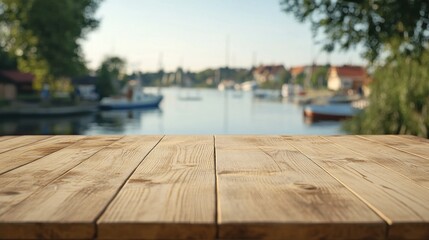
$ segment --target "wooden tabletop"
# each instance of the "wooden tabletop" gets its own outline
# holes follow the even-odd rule
[[[0,136],[0,239],[190,239],[429,239],[429,140],[408,136],[216,136]]]

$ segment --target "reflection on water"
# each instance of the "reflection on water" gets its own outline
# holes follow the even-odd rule
[[[146,120],[152,118],[161,119],[162,115],[162,111],[158,107],[153,109],[133,110],[123,110],[101,111],[96,115],[95,122],[92,126],[90,132],[96,134],[135,134],[139,132],[142,128]]]
[[[95,117],[93,114],[85,115],[68,116],[56,117],[31,117],[33,118],[16,117],[0,118],[0,135],[43,135],[58,134],[62,135],[77,134],[83,134],[88,128],[91,123],[94,122]]]
[[[312,124],[306,123],[302,113],[302,106],[296,105],[278,100],[268,100],[254,98],[251,92],[234,92],[230,91],[220,92],[216,90],[206,89],[199,90],[198,95],[202,98],[192,101],[188,101],[182,97],[190,90],[170,88],[162,91],[164,99],[160,107],[155,109],[102,111],[95,114],[72,116],[41,118],[0,118],[0,135],[29,134],[83,134],[87,135],[106,134],[287,134],[344,134],[340,129],[340,122],[319,122]]]

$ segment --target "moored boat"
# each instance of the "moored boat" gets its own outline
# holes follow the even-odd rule
[[[100,104],[100,109],[104,110],[125,109],[147,108],[154,108],[158,107],[163,98],[162,96],[158,95],[144,94],[140,99],[136,99],[131,101],[125,98],[103,98]]]
[[[140,85],[137,80],[136,82],[131,82],[127,87],[126,92],[126,96],[116,97],[107,97],[102,99],[100,103],[100,109],[105,110],[135,109],[142,108],[154,108],[158,107],[163,98],[163,96],[159,94],[158,95],[150,94],[144,94]]]
[[[327,105],[308,105],[304,107],[304,111],[303,112],[305,117],[310,118],[315,121],[330,120],[342,120],[350,118],[357,114],[360,110],[360,109],[355,108],[350,104],[331,104]]]

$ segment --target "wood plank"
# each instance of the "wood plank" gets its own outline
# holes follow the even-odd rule
[[[80,140],[69,146],[26,165],[8,172],[0,176],[0,182],[2,183],[0,186],[0,215],[13,207],[28,197],[39,189],[46,186],[54,180],[81,163],[100,150],[121,138],[121,136],[104,136],[100,137],[92,136]]]
[[[5,139],[8,141],[0,141],[0,153],[6,152],[13,149],[17,148],[43,140],[48,138],[52,136],[20,136],[13,138],[9,139]]]
[[[36,142],[36,143],[17,148],[0,154],[0,174],[2,174],[16,168],[34,161],[50,154],[68,146],[84,138],[84,136],[55,136],[50,138]]]
[[[0,141],[3,141],[17,137],[15,136],[0,136]]]
[[[379,214],[389,225],[388,238],[393,239],[429,239],[429,189],[419,185],[415,182],[392,170],[382,166],[359,154],[320,137],[284,137],[285,142],[291,144],[345,185]],[[365,151],[372,151],[370,148]]]
[[[354,136],[345,136],[337,136],[323,137],[323,138],[340,145],[363,156],[367,159],[389,168],[413,180],[417,183],[429,189],[429,161],[421,157],[391,148],[378,142],[374,142]]]
[[[126,136],[99,151],[88,159],[53,181],[48,185],[40,189],[27,198],[11,208],[0,216],[0,226],[1,238],[17,238],[36,239],[41,238],[62,239],[66,238],[79,239],[91,239],[95,237],[95,221],[118,191],[132,172],[161,138],[161,136]]]
[[[230,239],[244,238],[261,239],[383,239],[386,232],[386,223],[365,204],[345,187],[304,155],[292,147],[279,136],[261,136],[257,137],[241,136],[216,136],[216,159],[218,194],[218,213],[219,237]]]
[[[409,137],[396,136],[390,135],[391,136],[376,135],[370,136],[367,135],[363,136],[358,136],[372,141],[379,142],[399,150],[413,154],[424,158],[429,160],[429,143],[427,140],[421,139],[417,142],[416,138],[412,139]]]
[[[404,138],[415,141],[419,142],[428,143],[429,143],[429,139],[424,138],[415,136],[413,135],[396,135],[397,137]]]
[[[214,239],[216,235],[215,208],[214,140],[212,136],[166,136],[146,158],[136,170],[98,222],[98,239]]]

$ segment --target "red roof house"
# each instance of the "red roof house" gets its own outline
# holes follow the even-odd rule
[[[0,98],[11,100],[14,100],[18,94],[30,94],[34,93],[32,85],[34,79],[34,75],[27,73],[23,73],[18,71],[10,70],[0,70]]]
[[[346,90],[351,89],[356,90],[364,85],[368,82],[368,75],[365,69],[361,66],[344,65],[342,66],[334,66],[329,69],[328,78],[328,88],[335,91],[340,90]]]
[[[282,72],[286,71],[286,70],[283,65],[264,65],[266,66],[261,65],[253,69],[252,74],[255,80],[260,83],[269,82],[276,82],[280,81],[281,76]]]

